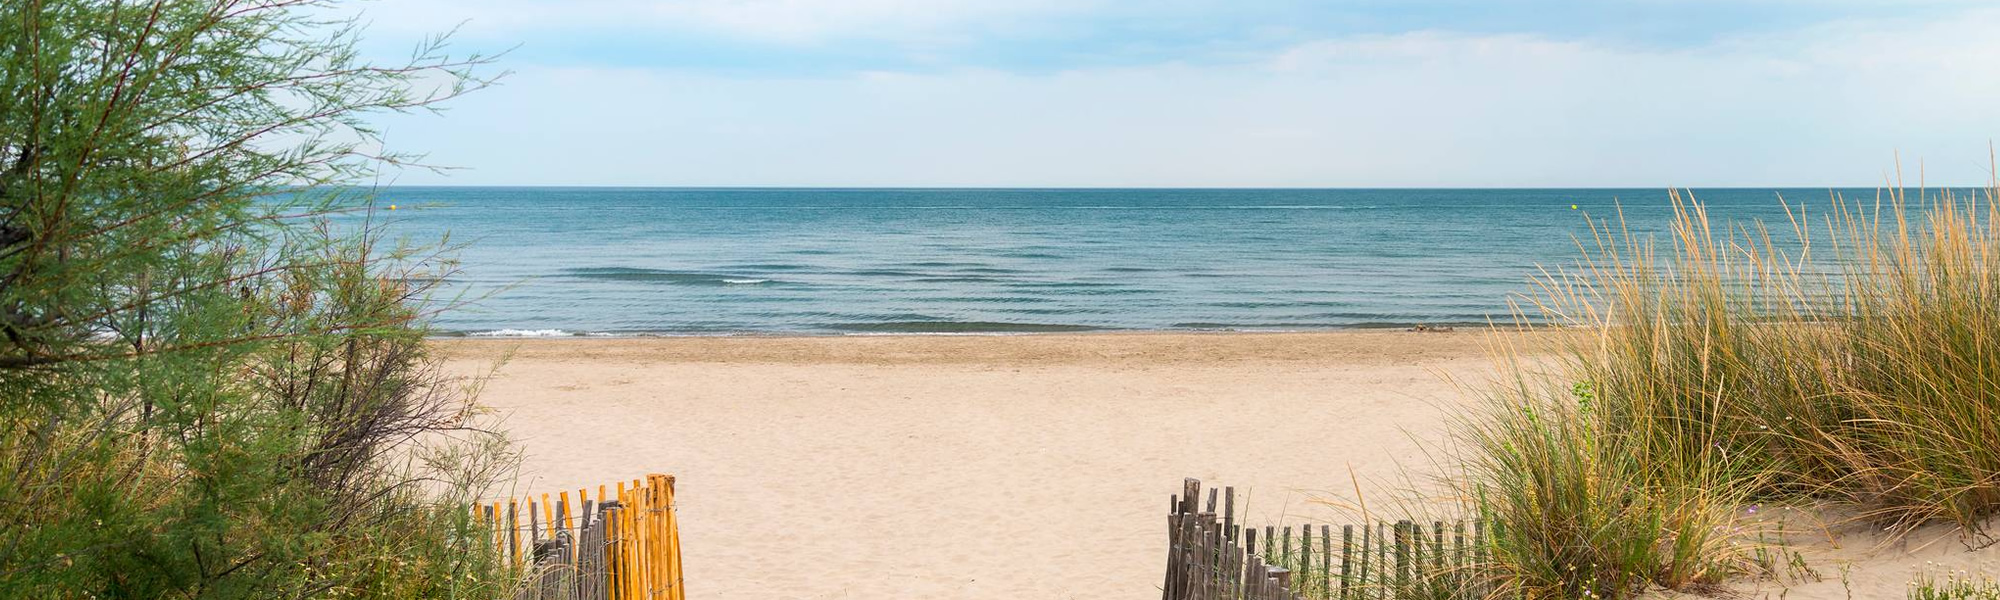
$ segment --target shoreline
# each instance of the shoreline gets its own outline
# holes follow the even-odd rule
[[[477,339],[611,339],[776,337],[830,338],[896,336],[991,336],[1104,335],[1205,335],[1331,333],[1354,332],[1406,332],[1421,333],[1467,331],[1482,331],[1495,328],[1523,329],[1519,326],[1492,323],[1454,322],[1282,328],[1214,328],[1158,329],[1103,328],[1080,326],[1020,324],[1028,329],[916,330],[752,330],[730,331],[640,331],[618,332],[575,331],[556,329],[505,328],[492,330],[443,331],[425,335],[428,340]],[[1535,324],[1524,327],[1530,330],[1546,329],[1548,325]]]
[[[1490,356],[1489,348],[1495,340],[1533,337],[1539,332],[1480,330],[1334,330],[1278,332],[1216,332],[1124,331],[1006,334],[720,335],[622,337],[435,337],[426,339],[451,359],[515,357],[612,359],[664,363],[754,362],[795,364],[1034,363],[1077,363],[1219,361],[1331,362],[1337,364],[1378,364],[1435,360],[1483,359]]]

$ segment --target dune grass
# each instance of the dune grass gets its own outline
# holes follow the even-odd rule
[[[1824,214],[1788,204],[1791,224],[1715,223],[1692,194],[1672,193],[1675,218],[1665,241],[1633,234],[1619,216],[1595,222],[1576,266],[1546,273],[1520,313],[1579,333],[1544,337],[1553,345],[1527,360],[1521,348],[1502,349],[1512,372],[1456,430],[1463,496],[1485,517],[1510,524],[1483,570],[1508,597],[1624,598],[1654,587],[1698,591],[1732,577],[1773,575],[1774,566],[1757,544],[1758,504],[1839,506],[1874,526],[1902,532],[1933,521],[1958,524],[1972,540],[1990,540],[1981,523],[2000,510],[2000,238],[1994,228],[2000,217],[1991,189],[1978,193],[1887,190],[1871,200],[1833,196]]]

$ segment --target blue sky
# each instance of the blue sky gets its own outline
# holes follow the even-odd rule
[[[1972,1],[1434,0],[1100,2],[1085,0],[380,0],[359,4],[373,54],[397,57],[425,34],[460,26],[458,48],[485,51],[511,48],[504,85],[455,102],[445,115],[383,118],[390,147],[429,153],[431,162],[461,167],[444,176],[410,169],[395,177],[400,184],[791,186],[1563,186],[1876,185],[1902,156],[1907,179],[1966,185],[1988,180],[1987,142],[2000,133],[1999,10]]]

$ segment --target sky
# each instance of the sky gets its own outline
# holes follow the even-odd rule
[[[442,113],[381,117],[387,145],[455,168],[442,174],[408,168],[388,177],[400,185],[796,186],[867,187],[1545,187],[1878,186],[1902,171],[1906,184],[1981,185],[1992,177],[1989,151],[2000,121],[2000,4],[1967,0],[1149,0],[376,0],[352,5],[367,29],[364,52],[393,62],[427,35],[454,29],[455,51],[506,52],[497,67],[512,72],[496,87],[456,100]]]

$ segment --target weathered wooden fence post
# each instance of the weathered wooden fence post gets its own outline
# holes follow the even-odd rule
[[[1299,571],[1295,592],[1304,593],[1313,588],[1316,580],[1314,573],[1311,546],[1312,530],[1310,525],[1302,525],[1301,530]]]
[[[1405,594],[1410,590],[1411,560],[1410,540],[1414,523],[1408,520],[1401,520],[1396,523],[1394,540],[1395,548],[1395,581],[1394,592],[1399,595]]]
[[[1352,524],[1342,526],[1342,544],[1338,590],[1338,598],[1345,599],[1350,598],[1353,585],[1354,563],[1352,558],[1354,550],[1354,528]]]
[[[1319,592],[1316,597],[1326,598],[1332,596],[1333,591],[1332,557],[1335,551],[1331,534],[1331,526],[1322,524],[1320,530],[1318,540],[1315,544],[1319,563],[1311,566],[1311,571],[1316,574],[1312,577],[1313,583],[1311,589]]]

